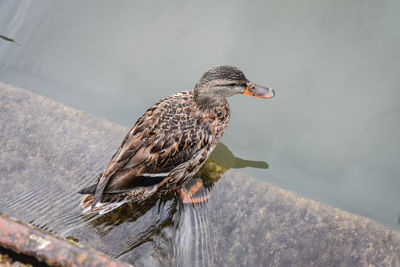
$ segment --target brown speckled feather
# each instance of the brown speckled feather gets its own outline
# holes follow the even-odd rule
[[[266,98],[271,98],[275,93],[273,89],[257,85],[249,81],[238,68],[230,66],[216,66],[205,72],[192,90],[180,92],[162,99],[148,110],[136,123],[129,132],[105,169],[98,177],[95,184],[82,189],[78,192],[86,195],[80,204],[85,208],[84,213],[95,211],[106,212],[127,201],[140,201],[146,199],[154,193],[163,193],[168,190],[178,189],[177,193],[182,192],[180,187],[196,174],[220,139],[229,121],[230,115],[230,109],[226,98],[235,95],[240,94]]]
[[[199,108],[193,98],[193,89],[177,93],[162,99],[144,113],[125,137],[121,145],[102,174],[98,179],[94,199],[92,203],[92,208],[102,199],[115,197],[115,194],[111,194],[107,197],[105,193],[114,193],[119,192],[118,198],[134,194],[138,195],[153,192],[153,186],[147,186],[146,180],[150,177],[161,177],[162,181],[156,185],[157,192],[164,189],[171,189],[184,182],[193,176],[205,161],[222,136],[230,117],[230,110],[227,101],[221,105],[208,108]]]

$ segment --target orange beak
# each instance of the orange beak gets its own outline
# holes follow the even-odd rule
[[[271,88],[269,88],[257,85],[249,82],[245,90],[242,94],[258,97],[265,98],[271,98],[275,95],[275,91]]]

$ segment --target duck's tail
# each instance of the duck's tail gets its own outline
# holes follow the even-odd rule
[[[78,191],[79,194],[85,194],[85,195],[80,204],[81,207],[86,208],[92,204],[93,202],[94,196],[94,192],[95,194],[97,184],[93,184]]]
[[[89,195],[85,195],[80,204],[81,207],[85,209],[85,208],[90,207],[93,202],[94,195],[92,194],[87,194]]]
[[[92,203],[93,205],[95,191],[96,191],[97,184],[93,184],[78,191],[79,194],[83,194],[85,195],[82,200],[80,204],[80,206],[84,209],[82,212],[83,214],[87,214],[97,212],[102,209],[99,207],[97,207],[93,209],[91,209]]]
[[[79,194],[94,194],[96,190],[97,184],[93,184],[81,189],[81,190],[78,191]]]
[[[97,184],[93,184],[78,191],[78,193],[83,194],[85,194],[80,204],[80,205],[83,209],[82,213],[85,214],[89,214],[96,213],[103,214],[108,212],[118,207],[127,202],[128,201],[124,200],[117,202],[99,202],[92,208],[95,193]]]

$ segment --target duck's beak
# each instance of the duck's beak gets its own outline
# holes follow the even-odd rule
[[[253,83],[248,83],[246,88],[243,92],[242,94],[258,97],[265,98],[271,98],[275,95],[275,91],[271,88],[260,86]]]

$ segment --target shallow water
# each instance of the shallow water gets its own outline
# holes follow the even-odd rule
[[[209,208],[206,201],[195,204],[184,204],[177,199],[173,193],[160,197],[154,197],[142,203],[128,203],[106,214],[82,214],[79,206],[82,196],[76,193],[82,186],[81,184],[94,178],[85,176],[75,175],[56,180],[47,178],[34,177],[34,179],[25,179],[20,175],[14,179],[14,184],[7,181],[3,183],[2,189],[0,213],[4,213],[48,231],[79,243],[83,245],[97,249],[115,258],[140,266],[221,266],[222,257],[217,257],[215,226],[208,221],[216,216]],[[221,142],[199,173],[184,188],[188,190],[195,184],[202,181],[203,186],[194,194],[194,198],[204,198],[208,196],[213,201],[212,195],[213,187],[225,172],[231,168],[256,167],[265,169],[269,166],[266,162],[245,160],[236,157]],[[215,156],[222,157],[222,162]]]
[[[165,95],[192,87],[206,69],[213,65],[228,64],[237,66],[244,71],[248,78],[258,83],[278,88],[276,97],[268,101],[237,96],[230,100],[233,112],[231,123],[222,141],[234,152],[246,158],[265,160],[271,165],[268,172],[247,168],[242,170],[259,179],[263,179],[311,198],[373,219],[399,230],[400,202],[400,167],[397,162],[400,157],[399,95],[400,73],[400,35],[398,30],[400,5],[398,1],[310,1],[295,2],[291,1],[262,1],[251,3],[237,1],[189,3],[177,1],[171,2],[142,2],[130,1],[115,3],[104,1],[87,2],[69,1],[1,1],[0,6],[0,34],[13,38],[21,45],[0,40],[0,80],[24,87],[72,106],[130,127],[144,110]],[[46,214],[53,212],[54,221],[64,220],[73,224],[82,219],[67,216],[51,207],[44,207],[38,213],[26,214],[35,223],[46,228]],[[33,200],[43,188],[35,187],[25,197]],[[39,195],[34,204],[39,208],[44,201]]]

